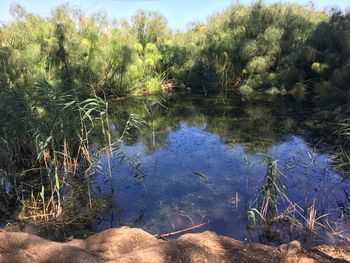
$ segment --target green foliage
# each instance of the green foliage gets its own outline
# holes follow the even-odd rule
[[[256,55],[258,51],[258,44],[256,40],[251,40],[247,41],[243,44],[241,49],[240,52],[240,57],[244,60],[249,60],[255,56],[257,56]]]
[[[250,74],[258,74],[266,72],[269,68],[269,62],[268,58],[259,56],[260,57],[254,57],[252,60],[251,59],[247,65],[247,69]]]
[[[147,90],[149,94],[156,93],[154,92],[159,92],[161,88],[161,84],[162,84],[161,80],[157,78],[151,78],[147,80],[146,85]]]
[[[90,87],[93,86],[98,95],[106,94],[123,95],[133,92],[139,93],[145,89],[145,76],[153,77],[161,75],[171,67],[170,63],[163,63],[162,47],[171,42],[172,35],[166,24],[165,18],[154,12],[139,12],[130,21],[111,21],[103,14],[96,14],[89,17],[80,16],[81,11],[68,5],[62,5],[55,9],[50,18],[43,18],[27,12],[19,6],[15,9],[17,19],[10,23],[1,27],[0,59],[1,67],[0,79],[12,85],[23,85],[32,86],[42,79],[49,79],[57,83],[59,88],[64,92],[74,91],[77,96],[86,98],[93,95]],[[170,45],[173,52],[167,52],[167,61],[171,62],[177,51],[177,45]]]
[[[199,33],[198,26],[193,31],[189,30],[187,34],[193,33],[192,39],[196,45],[195,53],[192,57],[195,61],[190,78],[196,72],[206,85],[209,81],[203,77],[209,76],[214,80],[213,74],[219,82],[215,82],[225,88],[237,88],[236,85],[247,85],[253,89],[254,93],[273,89],[275,94],[278,88],[280,94],[288,94],[297,82],[309,83],[308,89],[314,89],[314,85],[322,79],[330,77],[331,70],[339,61],[340,50],[335,51],[334,48],[343,42],[339,36],[345,37],[331,25],[333,18],[342,14],[333,14],[331,19],[326,13],[317,11],[311,8],[306,8],[293,4],[279,4],[267,5],[259,1],[252,5],[248,6],[236,4],[224,11],[213,16],[209,20],[205,31]],[[312,39],[321,38],[325,35],[332,35],[324,40],[318,41]],[[313,63],[320,63],[319,68],[311,67]],[[345,23],[340,19],[336,19],[338,23]],[[327,48],[326,42],[333,47]],[[323,52],[318,46],[323,45]],[[283,83],[283,85],[276,85],[276,82]],[[270,73],[276,74],[272,79]],[[341,75],[337,72],[338,81]],[[239,90],[248,90],[244,87]],[[325,52],[330,54],[325,56]],[[333,30],[332,34],[329,30]]]
[[[248,97],[252,94],[254,90],[249,86],[246,84],[245,84],[241,86],[240,89],[241,94],[243,94],[243,95]]]

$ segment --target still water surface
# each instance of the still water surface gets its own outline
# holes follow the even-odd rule
[[[115,121],[112,126],[113,136],[118,137],[129,114],[134,113],[141,117],[145,122],[140,129],[132,129],[128,140],[113,152],[111,179],[108,170],[108,160],[105,154],[98,161],[101,167],[94,179],[93,191],[95,196],[109,196],[111,205],[95,218],[96,231],[124,224],[142,228],[156,234],[161,234],[183,229],[204,222],[208,224],[196,231],[209,230],[241,240],[248,240],[277,245],[297,238],[306,244],[329,243],[340,242],[327,231],[318,231],[317,235],[308,235],[305,231],[288,220],[283,220],[266,229],[260,228],[247,218],[247,212],[250,207],[256,207],[252,203],[259,195],[266,179],[268,160],[277,161],[277,167],[280,173],[280,181],[285,197],[279,196],[279,211],[286,209],[290,203],[298,203],[306,218],[308,209],[315,201],[316,217],[327,214],[327,218],[332,226],[338,230],[346,229],[346,223],[340,219],[341,214],[337,202],[345,199],[350,183],[332,168],[330,155],[326,151],[318,149],[317,139],[310,131],[315,122],[306,118],[309,114],[303,105],[291,108],[286,107],[286,102],[243,102],[238,99],[226,99],[221,96],[210,97],[182,95],[167,102],[155,99],[118,103],[115,110]],[[326,216],[318,221],[324,225]],[[301,215],[296,214],[299,220],[303,220]]]

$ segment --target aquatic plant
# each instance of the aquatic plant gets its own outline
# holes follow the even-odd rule
[[[269,223],[273,221],[275,217],[279,215],[278,208],[279,199],[283,198],[284,186],[281,181],[281,177],[283,174],[278,170],[277,165],[277,160],[273,160],[268,156],[266,156],[267,168],[264,185],[261,188],[260,193],[257,199],[253,203],[257,207],[251,207],[248,211],[248,219],[252,219],[255,225],[257,221],[257,217],[265,223]]]
[[[350,136],[350,119],[346,118],[344,118],[334,125],[335,128],[333,132],[333,135],[337,137],[338,142],[336,145],[336,149],[332,157],[334,161],[334,167],[339,170],[343,171],[348,176],[350,169],[350,154],[348,148],[349,150]]]
[[[70,199],[67,193],[74,190],[73,180],[80,180],[87,183],[88,209],[92,209],[92,200],[89,183],[93,174],[93,161],[91,156],[93,152],[90,148],[91,139],[98,137],[109,157],[109,163],[111,163],[113,147],[120,142],[123,138],[116,138],[116,142],[112,141],[108,111],[108,102],[104,99],[97,96],[96,92],[92,90],[94,97],[87,99],[81,99],[72,92],[64,93],[53,83],[46,81],[36,83],[29,101],[27,90],[17,88],[13,89],[5,88],[0,95],[0,103],[4,114],[1,115],[2,125],[0,135],[2,139],[0,145],[1,153],[4,157],[1,161],[1,166],[6,175],[6,180],[10,182],[21,205],[20,219],[63,220],[68,213],[65,208]],[[22,115],[17,114],[19,101],[21,105]],[[127,126],[133,125],[133,121],[128,121]],[[109,164],[109,173],[111,174],[112,168]]]
[[[285,176],[277,169],[277,161],[273,161],[271,158],[267,157],[267,173],[265,177],[265,182],[261,188],[259,196],[255,201],[251,203],[246,215],[247,221],[254,226],[258,231],[260,236],[268,235],[269,231],[273,231],[274,225],[283,224],[288,224],[290,228],[298,229],[299,234],[305,236],[306,239],[316,235],[320,229],[327,231],[332,235],[336,235],[340,237],[333,229],[328,221],[329,214],[318,214],[316,208],[316,202],[315,198],[310,206],[303,208],[297,203],[292,202],[288,197],[286,193],[285,188],[281,181],[281,176]],[[286,208],[280,209],[278,208],[287,205]],[[338,204],[342,204],[339,200]],[[309,156],[311,158],[315,157]]]

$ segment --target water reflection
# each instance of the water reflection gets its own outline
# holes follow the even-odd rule
[[[337,220],[339,216],[336,200],[344,198],[344,193],[349,187],[349,183],[345,181],[331,167],[329,156],[316,151],[306,143],[307,134],[303,129],[302,112],[292,114],[286,109],[282,110],[265,104],[245,105],[238,101],[223,101],[218,98],[209,100],[193,97],[186,97],[160,107],[157,103],[149,105],[143,103],[133,104],[132,110],[144,118],[148,125],[134,132],[132,138],[114,151],[112,179],[108,176],[106,156],[101,156],[100,163],[102,169],[95,178],[94,192],[96,196],[104,195],[112,198],[110,206],[96,218],[96,231],[124,224],[143,228],[153,233],[165,233],[185,228],[201,222],[209,222],[201,231],[206,229],[242,240],[249,240],[267,243],[287,242],[296,238],[301,239],[306,238],[291,230],[290,225],[280,226],[268,235],[260,230],[251,228],[247,221],[247,211],[252,202],[259,194],[265,178],[267,167],[266,156],[278,161],[278,168],[283,175],[282,180],[286,188],[285,193],[291,201],[306,210],[315,200],[317,215],[328,214],[332,220]],[[327,243],[331,242],[327,236],[322,234],[311,242]],[[278,208],[282,211],[288,206],[288,202],[281,200]],[[128,115],[119,108],[117,116]],[[124,105],[126,110],[131,105]]]

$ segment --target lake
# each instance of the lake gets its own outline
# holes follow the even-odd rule
[[[341,243],[344,238],[342,231],[348,226],[340,205],[348,202],[349,182],[341,171],[334,170],[330,154],[313,128],[327,125],[311,119],[307,105],[300,103],[277,100],[263,101],[243,101],[236,96],[225,96],[221,94],[209,96],[188,94],[181,94],[166,100],[155,97],[140,99],[113,101],[109,105],[113,109],[111,117],[111,134],[114,139],[119,138],[131,113],[136,115],[141,124],[136,128],[128,128],[122,144],[113,150],[110,161],[106,153],[99,154],[96,160],[97,167],[92,182],[93,196],[97,199],[102,197],[107,201],[94,219],[93,230],[97,231],[122,225],[140,227],[154,234],[162,234],[184,229],[202,223],[207,224],[193,231],[209,230],[238,239],[276,245],[298,239],[306,245]],[[251,210],[258,207],[256,200],[262,200],[262,190],[267,180],[268,166],[274,163],[278,176],[279,192],[276,207],[281,214],[289,207],[288,215],[267,225],[259,223],[259,214]],[[310,232],[306,226],[311,213],[315,212],[315,232]]]

